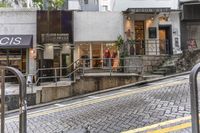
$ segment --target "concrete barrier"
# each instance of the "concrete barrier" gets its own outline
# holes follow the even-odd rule
[[[68,86],[50,87],[43,87],[42,90],[36,92],[36,104],[48,102],[59,99],[64,98],[80,95],[84,94],[101,90],[103,90],[119,86],[125,85],[136,82],[143,80],[141,79],[143,78],[137,75],[131,76],[121,75],[123,76],[84,76],[82,77],[74,83]]]

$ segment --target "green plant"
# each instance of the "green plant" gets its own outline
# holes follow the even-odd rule
[[[9,7],[10,7],[10,4],[5,2],[0,2],[0,8]]]
[[[61,9],[63,6],[65,2],[65,0],[48,0],[48,9],[50,10],[54,10]],[[44,0],[33,0],[34,4],[40,9],[44,9]]]
[[[120,34],[117,38],[117,42],[116,40],[115,44],[117,47],[119,51],[120,49],[124,43],[124,41],[121,35]]]

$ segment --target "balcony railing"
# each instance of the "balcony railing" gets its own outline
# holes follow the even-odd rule
[[[133,41],[128,41],[126,42],[124,48],[123,46],[122,51],[124,51],[130,55],[155,55],[170,54],[170,45],[169,40],[161,40],[155,39],[151,39],[149,40]]]

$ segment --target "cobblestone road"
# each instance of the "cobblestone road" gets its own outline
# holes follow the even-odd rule
[[[89,124],[89,130],[93,133],[116,133],[150,125],[164,121],[186,116],[190,115],[190,109],[189,88],[188,79],[184,77],[177,79],[172,79],[158,83],[153,83],[148,86],[144,87],[132,87],[115,92],[111,93],[111,92],[94,96],[88,97],[89,101],[80,100],[80,102],[77,102],[72,105],[68,105],[64,103],[60,103],[59,107],[55,109],[51,109],[51,108],[44,112],[33,113],[28,115],[27,130],[28,133],[60,133],[63,131],[68,131],[74,129],[80,128],[81,126],[85,127]],[[18,133],[18,119],[11,117],[13,118],[7,118],[6,123],[6,132],[11,133]]]

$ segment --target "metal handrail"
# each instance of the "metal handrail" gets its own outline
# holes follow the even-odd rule
[[[17,69],[12,67],[4,66],[0,66],[1,74],[1,133],[4,133],[5,119],[5,111],[4,107],[5,101],[5,72],[6,70],[12,72],[17,77],[19,84],[19,116],[19,132],[22,133],[26,133],[27,131],[27,107],[26,86],[26,81],[23,74]]]
[[[198,105],[199,107],[198,98],[198,92],[197,77],[198,73],[200,70],[200,63],[199,63],[195,65],[191,71],[189,79],[190,83],[189,81],[190,85],[190,92],[191,104],[191,108],[192,124],[192,132],[195,133],[200,133],[199,126],[199,114]]]
[[[110,76],[112,75],[113,69],[112,60],[116,59],[114,58],[99,58],[91,59],[87,58],[89,59],[79,59],[75,61],[75,62],[70,65],[66,67],[52,68],[46,68],[38,69],[37,73],[38,72],[41,70],[44,71],[52,70],[53,74],[47,77],[45,76],[38,76],[34,84],[33,82],[32,85],[38,85],[39,81],[42,79],[55,79],[56,85],[57,87],[57,78],[66,78],[72,76],[70,75],[75,75],[76,72],[80,70],[82,70],[82,75],[84,75],[85,71],[89,69],[98,69],[109,70]],[[143,64],[141,64],[137,66],[125,66],[120,64],[120,61],[124,62],[126,60],[130,61],[130,59],[124,58],[117,58],[119,62],[117,69],[125,68],[123,69],[132,68],[141,68],[141,74],[143,70]],[[58,69],[60,72],[61,70],[71,68],[75,63],[76,65],[72,71],[66,75],[61,75],[57,73]],[[90,62],[89,65],[90,66],[91,60],[94,61],[96,61],[97,60],[101,62],[101,66],[93,66],[92,68],[86,67],[87,61],[89,61]],[[109,61],[107,65],[105,66],[104,64],[106,60]],[[31,75],[33,76],[37,76],[36,73],[35,75]]]

